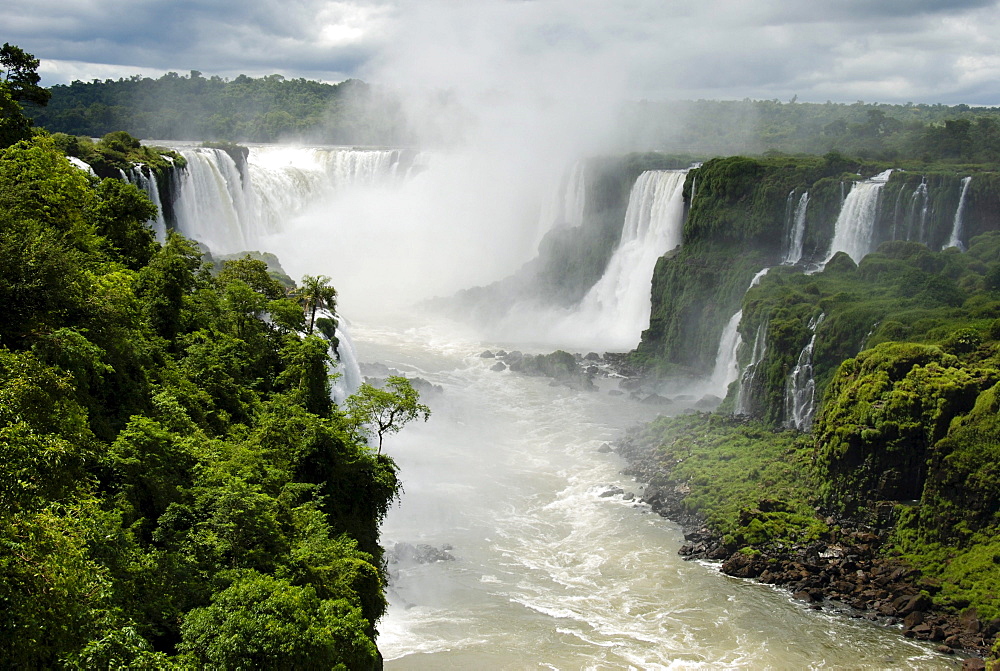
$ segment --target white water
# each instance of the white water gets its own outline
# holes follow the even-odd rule
[[[963,218],[967,191],[972,178],[971,176],[967,176],[961,180],[962,186],[958,205],[954,217],[952,230],[949,241],[942,248],[955,247],[962,251],[965,251],[965,246],[961,239],[963,232]]]
[[[747,366],[742,370],[738,392],[734,406],[734,415],[750,415],[752,411],[754,380],[757,368],[767,353],[767,322],[763,321],[758,327],[755,337],[750,360]]]
[[[619,472],[623,465],[614,454],[600,454],[596,449],[628,426],[650,416],[650,407],[607,394],[610,382],[604,379],[601,392],[578,392],[550,386],[548,380],[489,370],[492,360],[477,356],[487,344],[455,324],[441,324],[396,313],[389,328],[360,322],[340,331],[346,384],[358,360],[381,363],[441,386],[445,391],[423,398],[434,410],[429,422],[412,425],[386,443],[386,451],[399,463],[405,493],[384,524],[383,541],[390,548],[397,542],[450,545],[456,561],[391,566],[390,609],[380,625],[379,645],[390,669],[510,669],[533,668],[641,669],[944,668],[948,662],[892,631],[808,609],[782,592],[721,575],[715,567],[681,561],[675,554],[682,540],[676,526],[617,496],[599,496],[611,483],[638,492]],[[342,207],[318,221],[312,208],[300,204],[299,215],[281,219],[269,239],[290,274],[343,274],[345,255],[353,254],[385,273],[395,260],[395,248],[418,254],[407,231],[413,216],[389,217],[374,231],[365,227],[372,217],[341,224]],[[460,245],[466,220],[441,217],[450,256],[473,253]],[[429,170],[401,184],[404,205],[415,203],[409,189],[434,186],[438,178]],[[358,186],[365,197],[357,202],[372,206],[391,193]],[[636,237],[653,226],[652,215],[628,222]],[[205,231],[223,240],[229,233],[226,220],[216,220],[223,232]],[[363,248],[359,230],[378,244]],[[375,211],[413,215],[403,207]],[[426,277],[416,272],[408,280],[419,285]]]
[[[786,265],[793,265],[799,262],[803,255],[803,249],[806,218],[806,213],[808,205],[808,192],[804,192],[796,205],[792,214],[792,220],[786,247],[786,252],[784,257],[782,263]]]
[[[716,362],[711,379],[711,393],[725,399],[727,389],[732,382],[740,378],[740,371],[738,357],[739,349],[742,345],[742,339],[739,333],[738,328],[742,315],[742,309],[739,309],[730,319],[722,333],[716,357]],[[753,277],[747,291],[758,285],[762,278],[771,268],[764,268]]]
[[[809,341],[800,353],[796,365],[790,373],[786,383],[785,396],[785,418],[786,426],[806,432],[811,430],[816,408],[815,399],[815,380],[813,375],[812,356],[814,349],[817,331],[826,315],[822,314],[817,318],[811,319],[808,326],[812,334]]]
[[[540,329],[547,334],[535,339],[566,347],[612,351],[629,351],[639,343],[641,332],[648,327],[651,308],[650,286],[655,265],[660,256],[680,245],[683,226],[683,186],[687,171],[648,171],[641,174],[632,188],[619,242],[600,280],[591,288],[578,305],[569,312],[550,316],[551,324]],[[547,319],[543,314],[538,319]]]
[[[871,251],[874,228],[878,211],[878,197],[881,189],[888,180],[892,171],[888,170],[872,178],[855,184],[844,200],[835,225],[835,231],[829,252],[824,263],[829,261],[836,253],[842,251],[846,253],[857,263]]]
[[[915,240],[919,242],[925,242],[926,228],[926,224],[929,211],[929,194],[925,178],[916,188],[911,198],[910,217],[907,240]],[[915,237],[912,232],[914,222],[917,226],[917,231]]]
[[[154,176],[147,176],[143,171],[143,165],[135,165],[126,175],[126,180],[137,186],[145,192],[157,209],[157,214],[149,223],[155,234],[157,242],[163,243],[166,239],[167,228],[164,216],[163,209],[156,180]]]
[[[363,381],[354,343],[343,317],[339,317],[336,332],[338,340],[338,347],[333,372],[339,376],[332,383],[331,395],[336,404],[341,405],[348,396],[357,392]]]
[[[450,548],[455,561],[391,563],[390,608],[380,625],[379,645],[389,670],[434,669],[850,669],[947,668],[948,661],[892,631],[837,615],[813,611],[779,590],[724,576],[711,565],[682,561],[676,553],[683,540],[676,526],[620,496],[600,497],[610,484],[639,494],[639,487],[619,474],[623,464],[615,454],[600,454],[597,449],[627,426],[649,416],[650,408],[623,398],[550,386],[547,380],[488,370],[493,361],[477,355],[491,344],[467,337],[457,325],[422,322],[408,327],[355,327],[354,336],[362,361],[376,360],[444,387],[443,393],[426,399],[434,411],[427,424],[410,425],[385,446],[400,466],[405,493],[384,524],[383,543],[390,549],[398,542]]]
[[[729,385],[739,377],[738,351],[742,341],[738,328],[742,315],[742,310],[738,310],[729,320],[723,330],[717,351],[715,364],[711,378],[711,384],[712,394],[724,399]]]

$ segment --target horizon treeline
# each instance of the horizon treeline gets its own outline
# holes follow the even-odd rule
[[[153,139],[264,142],[298,140],[334,144],[396,145],[416,142],[398,97],[355,79],[333,84],[274,74],[257,78],[241,75],[232,80],[191,70],[187,76],[172,71],[156,79],[137,75],[127,78],[72,82],[52,87],[49,105],[26,110],[35,123],[54,132],[96,137],[122,129],[139,138]],[[705,157],[730,154],[822,154],[835,151],[867,159],[970,163],[1000,163],[1000,108],[918,103],[817,103],[746,99],[739,101],[696,100],[628,103],[622,108],[617,140],[622,148],[681,152]]]
[[[53,132],[95,137],[122,130],[143,139],[269,142],[291,139],[300,139],[335,144],[391,144],[403,141],[403,124],[398,102],[379,93],[362,81],[350,79],[336,85],[302,79],[287,79],[278,73],[258,78],[241,75],[231,80],[216,76],[206,77],[193,69],[186,77],[172,71],[156,79],[135,75],[126,79],[80,82],[51,87],[52,97],[46,107],[25,110],[35,123]]]

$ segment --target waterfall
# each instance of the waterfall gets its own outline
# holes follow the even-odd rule
[[[348,396],[356,392],[363,381],[354,345],[344,319],[339,317],[336,332],[339,343],[337,353],[339,358],[333,368],[333,372],[340,374],[331,386],[331,395],[335,403],[342,405]]]
[[[768,324],[765,320],[758,327],[755,338],[750,362],[744,370],[740,378],[740,384],[734,408],[734,415],[752,415],[753,390],[755,386],[755,379],[758,367],[767,352],[766,336]]]
[[[91,166],[83,160],[73,156],[67,156],[67,158],[71,164],[80,169],[85,171],[92,176],[96,176],[96,174]]]
[[[806,432],[811,431],[815,410],[815,380],[813,374],[812,358],[816,337],[817,330],[825,317],[824,313],[810,320],[808,327],[812,334],[809,341],[800,353],[796,364],[789,376],[786,383],[785,394],[785,423],[787,427]]]
[[[659,257],[681,244],[683,223],[683,187],[687,171],[647,171],[641,174],[632,187],[619,243],[601,279],[594,285],[569,317],[556,324],[554,330],[562,334],[561,341],[568,342],[584,337],[580,344],[597,343],[612,349],[625,350],[635,347],[643,330],[648,327],[651,309],[650,284],[655,264]]]
[[[738,329],[739,322],[742,318],[742,312],[740,308],[730,319],[722,333],[716,356],[716,361],[711,380],[711,387],[718,396],[725,397],[729,385],[739,377],[738,352],[742,342]],[[770,268],[764,268],[755,275],[747,289],[747,291],[757,285]]]
[[[907,240],[914,240],[918,242],[925,242],[926,224],[929,207],[928,187],[924,178],[914,191],[911,197],[911,202],[907,228]],[[917,224],[917,232],[915,238],[912,233],[914,224]]]
[[[221,149],[207,148],[182,149],[181,153],[187,160],[187,166],[180,174],[176,183],[175,226],[183,234],[205,244],[216,253],[233,253],[253,248],[261,237],[281,230],[282,223],[321,196],[346,187],[373,187],[394,176],[400,155],[399,150],[367,150],[344,148],[313,148],[270,146],[252,148],[247,159],[246,178],[230,155]]]
[[[972,176],[967,176],[962,179],[962,186],[958,205],[955,212],[952,230],[949,240],[942,248],[956,247],[961,251],[965,251],[965,247],[961,240],[963,232],[963,218],[967,192]]]
[[[742,341],[737,327],[742,317],[742,310],[738,310],[731,318],[723,330],[717,351],[715,365],[711,379],[711,385],[712,393],[724,398],[729,385],[739,377],[739,367],[737,357],[739,347]]]
[[[835,233],[824,265],[839,251],[846,252],[857,264],[871,249],[878,208],[878,197],[882,188],[886,183],[892,171],[888,170],[872,178],[855,184],[844,200],[842,207],[835,224]]]
[[[808,192],[804,192],[791,214],[791,219],[786,247],[786,252],[782,263],[786,265],[794,265],[801,260],[803,253],[804,236],[806,219],[806,213],[809,199]],[[790,202],[794,194],[794,191],[789,194]]]
[[[586,162],[581,160],[575,162],[567,174],[563,175],[558,184],[551,188],[551,195],[545,203],[541,210],[538,221],[536,246],[549,231],[562,227],[577,227],[583,224],[586,202]]]
[[[157,215],[149,222],[156,236],[156,240],[161,243],[165,242],[167,229],[156,179],[152,173],[148,175],[144,170],[144,166],[140,164],[132,167],[125,176],[126,180],[143,190],[157,209]]]

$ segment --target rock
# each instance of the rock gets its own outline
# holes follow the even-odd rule
[[[491,371],[500,372],[505,371],[508,367],[502,362],[498,361],[492,366],[490,368]]]
[[[653,393],[641,399],[641,403],[648,405],[653,405],[664,406],[672,404],[672,400],[654,393]]]
[[[487,350],[482,352],[479,356],[481,357],[479,358],[495,358],[496,355],[491,351]]]
[[[425,544],[414,545],[406,542],[397,542],[388,554],[389,563],[397,563],[401,562],[408,563],[424,564],[442,561],[454,561],[455,557],[448,552],[453,548],[449,545],[445,545],[440,548]]]
[[[977,658],[969,658],[964,660],[963,659],[962,671],[985,671],[986,667],[984,660]]]
[[[756,578],[762,573],[766,567],[766,563],[757,556],[753,556],[740,552],[736,552],[729,557],[722,565],[722,571],[728,575],[743,578]]]
[[[597,451],[603,454],[607,453],[612,452],[612,448],[609,443],[604,443],[599,447]]]
[[[598,495],[599,497],[604,498],[610,497],[618,495],[624,494],[624,490],[622,488],[615,486],[610,486]]]
[[[598,353],[594,352],[589,352],[584,358],[585,360],[590,361],[600,361],[601,357]]]
[[[924,621],[924,613],[921,611],[913,611],[908,614],[903,619],[904,630],[911,630]]]
[[[623,496],[623,500],[626,501],[632,501],[636,498],[634,493],[630,492],[626,492]]]
[[[954,654],[954,649],[947,645],[942,644],[936,647],[936,651],[939,653],[949,655]]]

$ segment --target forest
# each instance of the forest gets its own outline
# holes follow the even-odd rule
[[[20,115],[24,91],[0,81],[0,305],[0,640],[0,663],[6,668],[377,668],[376,623],[386,608],[383,553],[378,526],[400,490],[396,464],[381,449],[381,438],[428,411],[405,378],[391,379],[387,391],[365,385],[342,408],[332,403],[330,391],[336,294],[327,277],[304,277],[300,287],[258,256],[214,260],[176,232],[158,244],[147,224],[156,210],[142,190],[118,178],[100,178],[72,165],[53,137]],[[89,149],[108,163],[147,161],[152,151],[120,132]],[[378,433],[379,451],[368,446],[368,436]],[[22,60],[28,76],[34,71],[30,57]]]
[[[401,99],[390,91],[379,90],[357,79],[331,84],[272,75],[256,78],[241,75],[231,80],[193,70],[186,76],[172,71],[156,79],[138,76],[53,86],[48,105],[28,107],[27,114],[39,125],[51,131],[98,138],[115,131],[125,131],[141,139],[264,142],[292,140],[329,144],[406,145],[420,141],[407,123]],[[866,159],[974,162],[1000,162],[1000,112],[996,108],[906,103],[900,105],[858,102],[850,104],[747,99],[740,101],[691,101],[635,102],[622,105],[616,127],[622,148],[689,154],[706,158],[717,155],[776,152],[791,154],[824,154],[832,150]],[[458,105],[446,91],[427,95],[439,98],[435,104]]]

